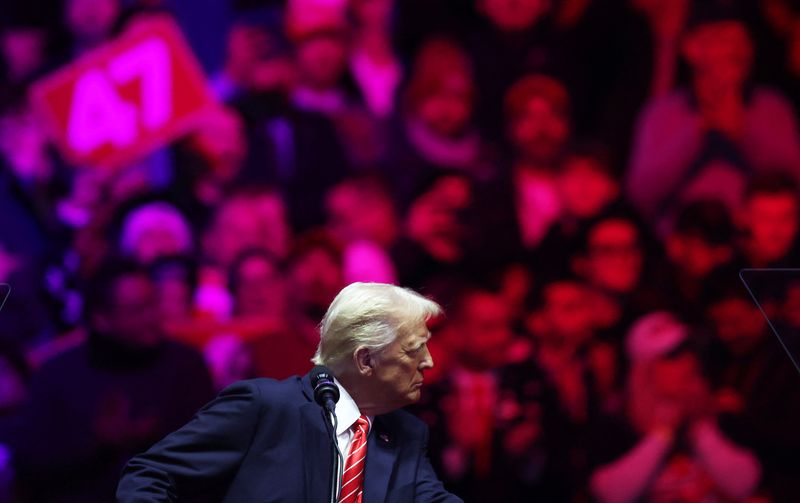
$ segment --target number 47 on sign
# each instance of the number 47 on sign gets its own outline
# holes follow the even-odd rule
[[[63,155],[75,165],[114,168],[135,160],[179,137],[197,125],[217,104],[209,91],[205,76],[176,24],[168,18],[159,18],[140,23],[123,35],[36,83],[32,91],[33,102]]]

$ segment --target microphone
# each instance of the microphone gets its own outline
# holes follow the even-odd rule
[[[318,365],[311,370],[310,377],[310,382],[313,389],[315,401],[330,413],[335,413],[335,403],[339,401],[340,393],[338,387],[334,382],[334,378],[332,372],[326,366]]]
[[[340,397],[339,389],[334,380],[333,374],[327,366],[315,365],[310,373],[310,383],[313,389],[314,399],[330,416],[324,412],[322,414],[325,418],[326,428],[330,436],[332,451],[332,457],[330,485],[330,503],[337,503],[341,490],[340,484],[343,473],[344,459],[337,442],[336,431],[338,421],[335,412],[335,405]]]

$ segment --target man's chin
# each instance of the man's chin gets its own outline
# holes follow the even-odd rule
[[[408,401],[409,401],[408,405],[415,403],[419,401],[421,397],[421,388],[417,388],[413,390],[407,395],[408,397]]]

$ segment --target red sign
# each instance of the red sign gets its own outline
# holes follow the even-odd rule
[[[74,164],[113,168],[135,160],[192,129],[216,103],[209,90],[204,74],[176,24],[167,17],[140,23],[116,39],[84,56],[36,83],[32,91],[33,101],[64,156]]]

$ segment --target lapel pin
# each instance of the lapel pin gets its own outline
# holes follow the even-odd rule
[[[385,433],[378,434],[381,441],[388,444],[390,440],[389,436]]]

